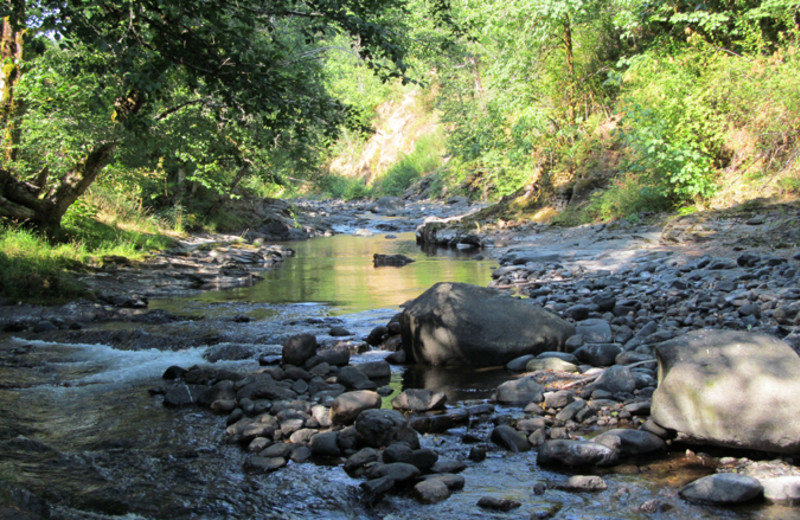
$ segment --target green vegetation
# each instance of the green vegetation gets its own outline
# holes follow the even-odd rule
[[[54,273],[74,265],[90,263],[116,249],[132,256],[159,244],[163,230],[236,230],[243,221],[222,211],[223,203],[242,194],[279,198],[319,193],[348,199],[401,194],[420,177],[432,176],[433,195],[462,193],[476,200],[504,201],[511,212],[572,223],[623,218],[634,219],[659,211],[691,211],[764,197],[797,196],[800,186],[800,8],[795,0],[609,0],[409,0],[199,1],[127,0],[101,3],[76,0],[9,0],[0,10],[4,22],[0,38],[0,218],[4,219],[3,263],[7,268],[30,251],[32,267],[20,273]],[[391,166],[374,158],[376,138],[391,124],[410,135],[386,145],[400,151]],[[409,79],[419,91],[410,122],[385,115],[409,98]],[[360,167],[333,175],[331,165],[344,156]]]
[[[166,247],[171,239],[162,233],[150,222],[143,228],[136,229],[129,222],[127,231],[89,216],[97,209],[75,204],[64,218],[64,228],[72,240],[55,244],[30,230],[19,226],[0,226],[0,294],[14,301],[50,302],[69,298],[89,296],[83,287],[74,280],[74,273],[89,267],[101,266],[106,257],[123,257],[133,260],[141,260],[148,252]]]
[[[800,124],[798,43],[800,11],[796,2],[781,0],[718,2],[551,0],[513,0],[500,5],[471,0],[450,1],[450,25],[429,29],[451,44],[419,57],[428,67],[437,69],[438,105],[449,131],[447,145],[449,159],[440,179],[476,199],[514,198],[519,211],[532,211],[550,204],[564,209],[561,222],[637,218],[640,214],[713,204],[724,205],[754,197],[797,193],[799,143],[795,136]]]

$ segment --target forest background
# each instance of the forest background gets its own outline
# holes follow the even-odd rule
[[[245,224],[224,210],[224,201],[240,197],[399,197],[422,177],[427,197],[443,198],[461,195],[485,202],[502,202],[502,218],[526,218],[567,224],[618,219],[640,220],[658,212],[689,212],[730,205],[757,198],[792,198],[800,191],[800,39],[800,2],[788,0],[651,1],[633,0],[396,0],[164,1],[5,0],[2,7],[0,119],[2,163],[0,167],[0,286],[12,298],[48,293],[71,294],[57,272],[99,262],[107,255],[140,256],[167,243],[170,232],[238,230]]]

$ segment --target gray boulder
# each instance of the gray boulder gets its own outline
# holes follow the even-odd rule
[[[688,484],[679,490],[679,495],[687,501],[719,505],[733,505],[745,503],[760,497],[763,492],[763,487],[756,478],[744,475],[731,473],[721,473],[703,477]]]
[[[403,345],[409,359],[432,365],[463,366],[496,366],[503,365],[520,356],[561,349],[567,338],[574,334],[574,328],[571,324],[538,306],[506,295],[491,289],[460,283],[443,282],[436,284],[406,306],[401,318],[401,330]]]
[[[661,344],[656,349],[658,361],[658,387],[652,397],[651,412],[653,420],[662,427],[678,432],[684,440],[698,443],[782,453],[800,453],[800,400],[800,358],[790,346],[775,338],[764,334],[735,331],[700,330],[692,332]]]
[[[424,389],[408,389],[397,395],[391,402],[393,408],[400,410],[407,410],[416,412],[420,412],[445,408],[446,396],[443,392],[434,392]]]
[[[381,404],[381,399],[380,395],[373,391],[367,390],[358,390],[341,394],[334,399],[330,411],[330,416],[332,424],[347,424],[351,423],[365,410],[379,408]]]
[[[593,318],[580,321],[576,325],[575,333],[583,337],[584,343],[611,343],[614,336],[609,323],[602,319]]]
[[[594,438],[593,441],[607,446],[618,451],[622,456],[633,456],[666,450],[666,444],[663,439],[647,431],[630,429],[613,429],[605,432]]]
[[[385,447],[396,441],[407,442],[411,448],[419,448],[419,440],[415,431],[411,428],[403,414],[395,410],[375,409],[369,409],[360,413],[355,422],[355,427],[359,441],[362,445],[377,448]]]
[[[496,396],[497,401],[502,404],[521,405],[526,405],[531,402],[539,402],[543,399],[544,387],[540,384],[532,377],[523,377],[523,378],[507,381],[498,386]]]
[[[282,359],[283,363],[292,365],[301,366],[310,358],[316,354],[317,350],[317,342],[316,337],[311,334],[304,333],[293,336],[287,339],[284,343],[282,349]]]
[[[526,437],[521,433],[509,425],[499,425],[491,432],[491,440],[496,444],[514,453],[530,451],[530,445]]]
[[[559,439],[546,441],[539,449],[537,456],[537,463],[542,466],[564,466],[577,467],[600,466],[610,466],[617,462],[619,452],[602,444],[586,441]]]
[[[762,484],[764,488],[764,496],[768,501],[793,506],[800,505],[800,476],[780,476],[763,480]]]

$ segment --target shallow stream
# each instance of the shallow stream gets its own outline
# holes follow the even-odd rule
[[[295,463],[269,475],[244,473],[244,452],[224,442],[225,419],[198,408],[169,409],[147,391],[161,383],[161,375],[169,365],[188,366],[205,363],[203,346],[178,350],[120,350],[107,345],[60,344],[9,337],[0,339],[0,516],[9,496],[22,488],[48,501],[55,519],[236,519],[347,518],[436,519],[535,518],[689,518],[797,519],[798,510],[777,507],[731,510],[691,506],[677,498],[676,487],[710,471],[701,459],[680,453],[639,465],[623,466],[604,476],[610,488],[598,494],[561,492],[552,488],[568,476],[537,468],[535,451],[518,455],[492,449],[486,461],[468,466],[465,489],[438,505],[420,505],[405,496],[391,497],[371,508],[359,501],[358,481],[348,477],[340,467]],[[176,334],[203,332],[278,354],[283,337],[300,332],[314,332],[322,342],[332,325],[341,325],[361,339],[375,326],[385,324],[403,301],[413,298],[437,281],[461,281],[486,286],[493,262],[450,251],[427,254],[418,250],[410,233],[394,239],[341,235],[291,244],[298,254],[276,270],[264,273],[264,281],[249,288],[206,293],[193,297],[151,302],[151,308],[204,318],[150,326]],[[488,399],[492,389],[508,375],[501,371],[396,370],[391,384],[396,387],[425,387],[447,391],[450,402]],[[481,422],[443,434],[423,436],[422,443],[437,450],[445,458],[466,460],[470,446],[460,442],[466,431],[487,438],[491,425]],[[475,505],[485,495],[521,501],[522,507],[509,513],[486,512]],[[417,261],[402,268],[372,266],[373,253],[409,255]],[[640,513],[640,504],[658,498],[672,505],[669,511],[652,514]],[[237,368],[257,368],[255,360],[218,362]],[[534,494],[533,485],[540,482],[549,487],[543,495]],[[361,360],[385,356],[383,352],[363,354]],[[134,327],[126,322],[113,327]],[[511,416],[522,412],[508,409]]]

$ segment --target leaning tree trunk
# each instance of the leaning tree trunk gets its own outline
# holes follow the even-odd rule
[[[95,180],[104,167],[111,161],[116,144],[114,141],[97,145],[61,182],[46,193],[42,193],[42,187],[17,180],[9,171],[0,168],[0,216],[6,217],[30,223],[43,232],[51,236],[59,234],[62,219],[67,210],[88,188]]]

